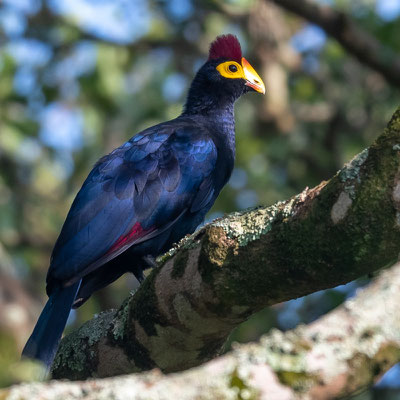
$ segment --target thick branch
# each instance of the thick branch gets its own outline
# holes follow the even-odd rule
[[[311,0],[270,0],[289,11],[319,26],[340,43],[349,53],[354,55],[360,62],[381,73],[390,84],[400,87],[400,58],[390,48],[386,47],[374,37],[355,24],[345,13],[333,9],[328,6],[319,4]]]
[[[183,370],[200,364],[216,356],[231,330],[256,311],[266,306],[339,285],[376,270],[396,260],[400,250],[400,108],[393,117],[388,127],[372,146],[358,155],[331,179],[288,200],[269,207],[262,207],[240,213],[235,213],[208,225],[161,258],[159,267],[152,272],[135,294],[130,296],[118,312],[112,311],[104,313],[84,325],[81,329],[64,339],[53,367],[53,376],[57,378],[83,379],[92,376],[102,377],[158,367],[165,372]]]
[[[166,399],[250,399],[291,400],[313,399],[322,400],[341,398],[373,384],[383,373],[400,360],[400,263],[383,273],[372,285],[358,293],[355,299],[349,300],[337,309],[308,326],[284,333],[276,330],[261,339],[260,343],[237,346],[235,350],[196,369],[166,376],[157,371],[143,374],[73,383],[53,381],[46,384],[37,383],[18,386],[0,392],[0,399],[36,400],[83,399]]]

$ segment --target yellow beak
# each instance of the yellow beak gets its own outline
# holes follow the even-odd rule
[[[242,67],[243,69],[246,82],[245,84],[250,87],[256,91],[260,93],[265,94],[265,86],[261,78],[247,60],[243,57],[242,60]]]

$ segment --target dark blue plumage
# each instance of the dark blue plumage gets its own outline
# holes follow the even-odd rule
[[[58,345],[61,336],[65,326],[66,321],[68,317],[77,292],[80,284],[79,282],[72,285],[55,291],[50,296],[37,322],[33,332],[25,346],[23,356],[36,359],[42,362],[48,367],[52,364]]]
[[[141,281],[143,277],[142,272],[149,264],[148,260],[166,251],[186,234],[192,233],[201,222],[230,176],[235,157],[234,120],[233,108],[235,100],[250,89],[244,74],[240,79],[230,79],[222,76],[215,67],[230,60],[226,53],[228,46],[223,46],[224,54],[218,58],[218,48],[214,49],[213,55],[197,74],[190,89],[184,112],[178,118],[152,127],[140,133],[99,161],[92,170],[73,202],[53,251],[47,278],[47,291],[49,299],[23,352],[24,356],[39,359],[49,366],[52,362],[71,307],[78,307],[95,291],[109,284],[126,272],[132,272]],[[229,44],[234,40],[229,35]],[[236,45],[235,58],[238,51]]]

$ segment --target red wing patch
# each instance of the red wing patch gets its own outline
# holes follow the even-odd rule
[[[142,228],[141,223],[137,222],[126,235],[122,235],[110,248],[107,252],[106,255],[110,254],[115,252],[122,247],[144,236],[148,233],[155,229],[148,229],[146,230]]]
[[[148,229],[143,229],[140,223],[136,223],[127,234],[120,236],[117,241],[113,244],[105,254],[94,262],[90,264],[84,269],[79,272],[81,273],[65,283],[65,287],[75,282],[79,279],[90,273],[114,258],[125,251],[132,245],[148,240],[160,234],[156,227],[152,227]],[[171,224],[167,224],[165,229],[168,229]]]

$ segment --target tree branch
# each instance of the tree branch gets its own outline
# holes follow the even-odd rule
[[[80,382],[58,382],[26,384],[0,391],[0,399],[57,400],[61,398],[65,400],[124,398],[153,400],[176,399],[187,400],[197,398],[206,399],[247,399],[292,400],[313,399],[322,400],[342,398],[373,384],[383,373],[400,360],[400,263],[386,271],[370,286],[358,292],[356,298],[347,301],[342,306],[311,324],[285,333],[275,330],[256,344],[239,345],[230,353],[192,370],[166,376],[156,370],[142,374]]]
[[[311,0],[270,0],[289,11],[319,26],[340,43],[349,53],[354,55],[360,62],[381,73],[390,84],[400,87],[400,58],[390,48],[386,47],[370,34],[359,27],[344,13],[333,9],[328,6],[318,4]]]
[[[94,376],[101,377],[146,370],[157,367],[167,373],[196,366],[218,355],[222,346],[232,329],[256,311],[266,306],[339,285],[376,270],[397,260],[400,249],[400,108],[394,115],[387,128],[372,146],[358,155],[331,179],[288,200],[271,206],[231,214],[204,227],[161,258],[159,267],[153,270],[135,294],[130,296],[118,311],[109,311],[101,314],[64,339],[53,366],[53,378],[83,379]]]

